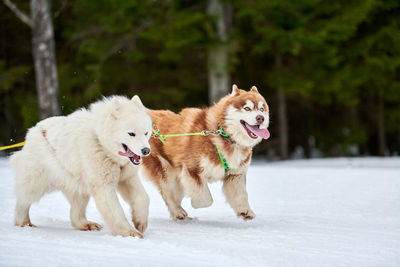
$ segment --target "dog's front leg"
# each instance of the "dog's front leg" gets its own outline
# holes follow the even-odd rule
[[[207,183],[205,183],[201,186],[200,186],[197,188],[198,190],[193,191],[191,197],[191,203],[192,207],[196,209],[199,208],[203,208],[211,206],[213,202],[213,199]]]
[[[98,209],[107,225],[112,230],[113,234],[124,236],[131,236],[143,238],[142,234],[134,229],[130,224],[127,219],[119,201],[116,190],[121,176],[121,169],[119,165],[110,160],[105,153],[99,153],[96,149],[96,143],[88,150],[84,152],[88,154],[83,156],[88,159],[87,166],[96,166],[86,168],[83,177],[89,187],[89,190],[95,201],[97,209]]]
[[[97,207],[106,223],[111,229],[113,233],[118,235],[125,236],[131,236],[143,238],[143,235],[135,230],[133,228],[129,223],[126,218],[123,210],[119,202],[116,192],[116,187],[112,184],[97,184],[92,187],[92,193]]]
[[[248,202],[248,195],[246,189],[246,179],[245,174],[228,174],[224,177],[223,186],[223,191],[226,197],[227,201],[233,209],[238,216],[245,220],[251,220],[255,218],[255,213],[251,209]]]
[[[181,182],[184,188],[185,194],[191,198],[191,204],[193,208],[203,208],[208,207],[212,205],[213,201],[207,182],[202,179],[199,173],[194,172],[189,172],[185,164],[184,163],[182,167],[181,178]]]
[[[144,188],[136,171],[131,172],[129,171],[125,172],[124,170],[123,175],[124,180],[120,180],[118,187],[119,191],[124,199],[129,204],[131,208],[132,220],[137,230],[143,233],[146,229],[148,225],[149,203],[149,198]],[[129,168],[133,168],[130,165]]]

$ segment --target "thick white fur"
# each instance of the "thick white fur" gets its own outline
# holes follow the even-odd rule
[[[141,149],[149,146],[148,141],[151,135],[151,120],[139,98],[135,96],[130,101],[127,97],[113,96],[92,104],[89,109],[81,109],[67,116],[53,117],[40,122],[27,133],[25,147],[10,158],[16,173],[16,189],[17,201],[15,213],[15,224],[19,226],[32,225],[29,215],[29,209],[32,203],[38,201],[44,194],[56,190],[61,190],[71,204],[70,218],[73,226],[80,230],[99,230],[101,226],[86,219],[85,211],[90,195],[94,198],[97,208],[114,234],[125,236],[143,236],[130,225],[117,198],[117,188],[124,199],[130,204],[132,211],[132,220],[137,230],[143,232],[147,228],[149,199],[138,177],[138,166],[133,165],[128,158],[118,155],[118,151],[123,151],[122,143],[126,144],[135,154],[142,155]],[[137,136],[131,137],[127,132],[134,132]]]

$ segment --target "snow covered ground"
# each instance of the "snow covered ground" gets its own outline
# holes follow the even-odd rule
[[[111,236],[107,227],[99,232],[82,232],[73,230],[69,220],[69,205],[60,192],[49,194],[31,208],[31,220],[39,228],[18,228],[13,226],[13,212],[15,201],[13,190],[13,173],[7,160],[3,158],[0,162],[0,266],[160,266],[164,265],[177,266],[361,266],[400,266],[400,158],[378,159],[380,158],[306,160],[270,163],[255,161],[249,170],[248,180],[249,201],[257,216],[254,221],[246,222],[237,219],[225,201],[221,191],[221,184],[213,184],[211,187],[215,203],[209,208],[197,210],[191,209],[189,200],[185,199],[183,207],[195,218],[191,221],[179,222],[172,221],[160,196],[152,184],[144,182],[151,200],[149,229],[145,232],[145,239],[126,238]],[[88,207],[88,219],[104,224],[92,200]],[[129,207],[122,203],[128,217]]]

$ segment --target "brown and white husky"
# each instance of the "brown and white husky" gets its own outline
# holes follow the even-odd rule
[[[244,91],[233,85],[232,93],[222,98],[219,102],[208,108],[185,108],[178,114],[165,110],[147,110],[161,134],[190,133],[200,132],[204,130],[223,130],[222,135],[171,137],[166,139],[164,145],[158,138],[152,138],[150,142],[152,149],[151,155],[143,159],[145,175],[156,184],[174,220],[182,220],[187,217],[187,213],[181,206],[182,199],[186,196],[191,197],[191,203],[194,208],[201,208],[210,206],[213,202],[208,186],[208,182],[223,181],[223,191],[229,204],[237,215],[245,220],[252,220],[256,216],[249,206],[246,188],[246,175],[252,154],[252,148],[263,139],[268,139],[270,135],[267,129],[269,125],[269,109],[265,100],[254,85],[249,91]]]

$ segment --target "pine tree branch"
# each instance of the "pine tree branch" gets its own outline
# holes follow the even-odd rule
[[[32,28],[33,27],[33,23],[30,17],[28,16],[22,11],[13,3],[9,0],[3,0],[3,3],[9,8],[10,8],[13,12],[19,19],[30,27]]]

